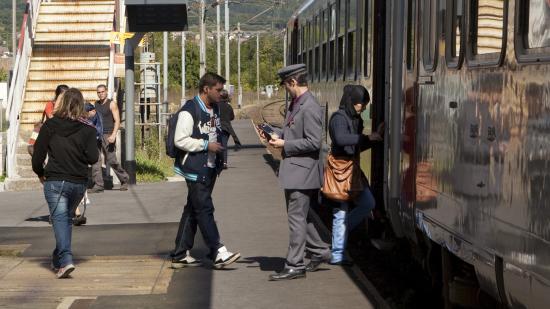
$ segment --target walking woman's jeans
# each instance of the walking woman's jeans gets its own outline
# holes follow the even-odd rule
[[[86,189],[86,185],[73,183],[65,181],[46,181],[44,184],[44,194],[49,207],[50,215],[56,241],[56,246],[52,256],[53,267],[60,268],[73,263],[71,247],[72,229],[72,220],[76,208],[83,197]]]
[[[355,200],[355,208],[349,212],[349,202],[339,202],[337,207],[333,209],[332,245],[332,256],[331,263],[337,263],[342,261],[347,241],[347,237],[350,231],[352,230],[360,224],[375,206],[375,201],[368,185]]]

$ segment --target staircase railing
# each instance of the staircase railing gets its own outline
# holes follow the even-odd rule
[[[23,103],[26,83],[30,62],[38,15],[41,0],[27,0],[25,12],[22,23],[13,73],[11,81],[11,86],[8,95],[6,117],[9,122],[9,127],[7,133],[7,175],[11,178],[16,176],[16,159],[19,125],[19,115]]]

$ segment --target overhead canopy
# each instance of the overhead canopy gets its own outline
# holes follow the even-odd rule
[[[173,31],[186,31],[188,26],[187,17],[187,0],[125,0],[128,24],[128,32],[150,32]]]

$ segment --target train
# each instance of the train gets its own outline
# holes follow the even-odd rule
[[[460,303],[459,294],[487,295],[499,306],[510,308],[548,308],[550,304],[550,0],[308,0],[288,20],[285,41],[285,64],[305,63],[308,69],[310,89],[325,109],[325,133],[328,116],[337,109],[344,84],[361,84],[369,90],[372,99],[369,107],[362,115],[367,133],[384,121],[386,130],[384,145],[362,154],[362,167],[369,178],[377,203],[376,209],[382,214],[395,239],[404,240],[413,250],[429,276],[441,284],[445,308]]]

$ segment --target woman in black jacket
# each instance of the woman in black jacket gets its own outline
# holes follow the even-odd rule
[[[336,157],[346,157],[352,160],[359,160],[359,153],[370,148],[376,143],[382,141],[383,131],[383,124],[379,125],[377,131],[369,135],[363,134],[363,121],[360,115],[365,109],[370,100],[368,92],[363,86],[357,85],[345,85],[339,109],[331,117],[329,124],[329,133],[332,141],[331,150],[331,154]],[[375,206],[375,201],[373,196],[367,183],[363,190],[357,196],[352,202],[356,207],[349,211],[349,202],[336,202],[337,206],[333,210],[332,258],[331,259],[331,264],[346,264],[343,258],[343,254],[346,247],[348,233],[361,223]],[[356,162],[358,167],[360,162]]]
[[[52,256],[52,266],[58,278],[66,278],[74,269],[71,247],[72,229],[72,220],[77,206],[84,196],[88,179],[88,166],[98,161],[99,154],[97,146],[95,127],[87,120],[87,114],[84,109],[84,100],[82,94],[78,89],[71,88],[66,91],[56,107],[52,118],[47,120],[43,125],[34,146],[34,153],[32,159],[32,168],[44,185],[44,194],[49,207],[51,220],[56,240],[56,246]],[[47,155],[48,159],[46,166],[43,166]]]

